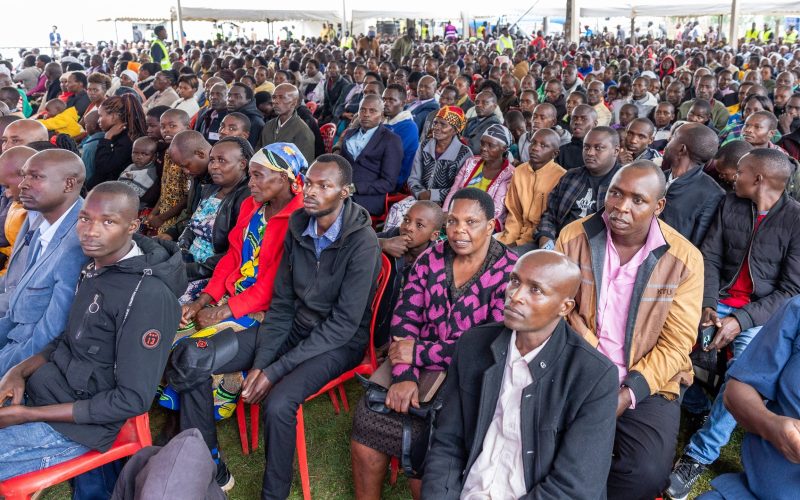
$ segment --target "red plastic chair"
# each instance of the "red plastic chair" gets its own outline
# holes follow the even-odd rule
[[[320,132],[322,136],[324,142],[325,148],[325,152],[329,154],[332,152],[333,144],[333,140],[335,136],[336,132],[336,125],[333,123],[326,123],[320,127]]]
[[[152,444],[149,423],[149,417],[146,413],[130,419],[124,424],[111,448],[106,452],[91,451],[83,455],[54,466],[38,471],[32,472],[0,482],[0,496],[8,500],[26,500],[31,498],[36,492],[65,481],[96,468],[116,460],[133,455],[139,450]]]
[[[385,208],[383,214],[378,216],[372,216],[371,214],[371,219],[373,228],[377,230],[379,224],[384,223],[388,215],[391,206],[409,196],[409,194],[403,193],[392,193],[386,195],[385,202]]]
[[[322,394],[329,393],[333,402],[335,398],[334,389],[338,390],[346,412],[349,409],[343,383],[355,377],[356,372],[369,377],[377,368],[377,359],[374,346],[374,331],[377,320],[378,307],[388,284],[391,268],[391,264],[386,255],[381,254],[381,269],[377,281],[376,292],[372,302],[372,309],[373,313],[370,325],[367,352],[361,363],[347,372],[329,382],[316,393],[306,399],[306,403]],[[304,500],[310,500],[310,482],[308,470],[303,408],[301,404],[297,413],[296,436],[296,445],[299,469]],[[260,405],[250,405],[252,450],[256,450],[258,437],[258,425]],[[241,400],[237,404],[237,417],[242,447],[244,453],[247,441],[244,404]],[[336,413],[338,414],[338,405],[334,403]]]

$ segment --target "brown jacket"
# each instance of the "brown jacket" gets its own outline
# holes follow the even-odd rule
[[[529,243],[533,240],[533,235],[547,206],[547,201],[549,194],[559,181],[566,171],[554,161],[551,161],[537,171],[533,170],[527,162],[515,168],[514,174],[506,195],[505,202],[508,212],[504,230],[498,238],[501,242],[507,245],[521,245]]]
[[[637,402],[657,392],[673,400],[680,395],[680,385],[691,385],[693,373],[689,355],[696,340],[701,313],[704,270],[702,255],[691,243],[660,219],[658,223],[667,244],[652,251],[639,268],[632,295],[626,331],[625,349],[628,357],[628,374],[622,384],[633,390]],[[607,233],[604,221],[600,212],[566,225],[556,243],[556,248],[577,262],[581,267],[582,281],[576,300],[576,306],[568,318],[569,324],[591,344],[597,346],[596,326],[597,314],[597,289],[595,284],[602,279]]]

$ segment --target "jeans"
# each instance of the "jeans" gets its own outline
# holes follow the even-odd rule
[[[688,456],[701,463],[707,465],[713,463],[719,456],[722,447],[727,444],[736,426],[736,421],[724,406],[723,397],[726,383],[723,383],[717,396],[710,407],[709,417],[701,429],[694,434],[684,452]],[[756,326],[739,333],[732,343],[733,356],[728,365],[734,363],[761,329],[761,326]],[[707,404],[707,399],[699,387],[692,386],[684,398],[684,406],[690,411]],[[717,306],[717,314],[720,319],[728,316],[736,309],[721,303]],[[701,408],[697,413],[704,410]],[[702,398],[698,396],[698,392]]]
[[[89,452],[89,448],[71,440],[43,422],[34,422],[7,427],[0,430],[0,481],[30,472],[40,470],[66,461]]]

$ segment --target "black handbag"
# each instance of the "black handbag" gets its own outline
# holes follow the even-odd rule
[[[408,414],[401,414],[403,427],[400,464],[405,474],[410,477],[420,477],[422,472],[425,457],[430,446],[430,441],[436,418],[442,406],[440,391],[427,403],[420,403],[419,408],[409,406]],[[382,414],[398,413],[385,405],[388,389],[367,379],[360,374],[355,375],[366,391],[365,397],[367,409]],[[425,428],[415,441],[412,436],[412,418],[422,419],[425,423]]]

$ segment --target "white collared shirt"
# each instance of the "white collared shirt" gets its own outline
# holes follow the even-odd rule
[[[523,389],[531,384],[533,380],[528,364],[537,356],[549,340],[549,337],[537,348],[522,356],[516,346],[516,330],[510,339],[503,377],[493,418],[484,438],[482,451],[470,469],[460,496],[461,500],[509,500],[523,497],[527,492],[525,483],[521,436],[521,402]]]
[[[37,255],[39,256],[43,255],[47,247],[63,221],[78,202],[80,200],[76,200],[74,204],[67,209],[52,225],[41,215],[42,219],[41,223],[38,228],[39,232],[39,236],[38,241],[40,246]]]

